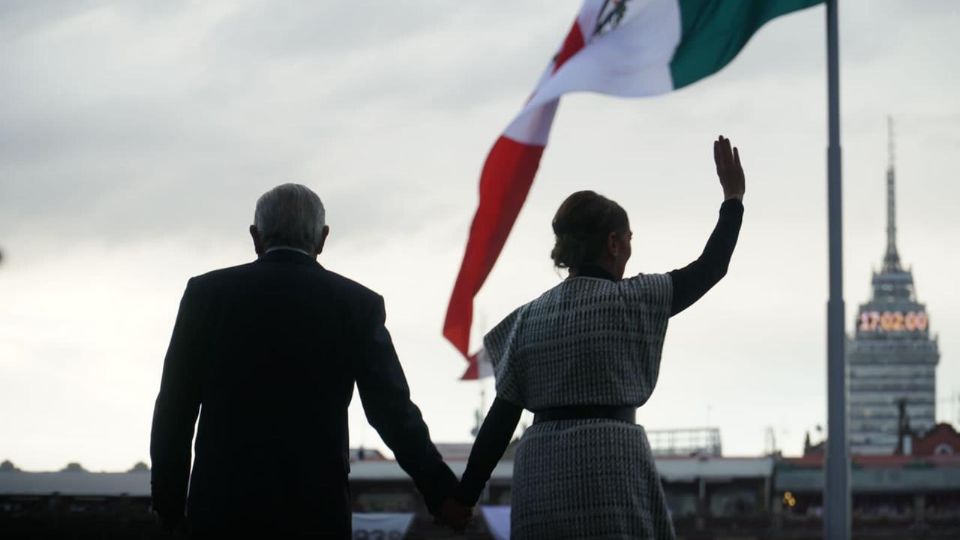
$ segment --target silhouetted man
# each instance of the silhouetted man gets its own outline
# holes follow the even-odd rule
[[[409,389],[386,327],[383,299],[374,292],[316,263],[328,233],[323,205],[317,195],[302,185],[284,184],[264,194],[256,203],[255,224],[250,227],[258,259],[254,262],[192,278],[187,284],[165,361],[153,419],[151,447],[153,505],[165,527],[185,526],[196,536],[236,533],[305,534],[336,538],[351,537],[347,408],[356,382],[366,415],[423,495],[430,511],[453,525],[465,523],[470,512],[450,499],[458,479],[441,460],[418,408],[409,399]],[[191,443],[199,410],[194,467],[190,475]]]

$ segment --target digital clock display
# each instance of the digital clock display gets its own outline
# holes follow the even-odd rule
[[[900,332],[925,331],[928,326],[928,318],[926,312],[918,311],[903,312],[899,311],[863,311],[860,315],[859,331],[864,332]]]

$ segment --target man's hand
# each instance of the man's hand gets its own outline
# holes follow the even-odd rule
[[[159,513],[154,510],[153,513],[155,521],[161,530],[167,535],[177,538],[187,536],[187,526],[185,516],[181,515],[167,515]]]
[[[737,147],[731,148],[730,141],[721,135],[714,143],[714,157],[718,176],[724,192],[724,200],[735,198],[742,200],[745,190],[745,179]]]
[[[436,518],[439,523],[451,528],[458,532],[464,531],[473,514],[473,508],[461,503],[452,497],[448,497],[442,502],[437,514]]]

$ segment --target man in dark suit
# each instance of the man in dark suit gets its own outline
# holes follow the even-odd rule
[[[408,385],[386,328],[383,297],[357,283],[325,269],[315,261],[329,233],[320,199],[304,185],[284,184],[264,194],[257,203],[254,224],[250,228],[258,258],[250,264],[219,270],[188,280],[165,361],[153,419],[151,444],[153,506],[165,527],[186,527],[194,536],[219,535],[226,532],[306,534],[334,538],[351,537],[351,504],[348,483],[349,464],[347,411],[356,383],[367,417],[424,497],[429,510],[450,525],[463,526],[470,512],[451,498],[458,483],[431,441],[419,410],[410,400]],[[191,443],[199,410],[196,453],[191,476]]]

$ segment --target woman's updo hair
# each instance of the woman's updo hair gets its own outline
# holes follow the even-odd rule
[[[580,191],[572,194],[561,204],[552,222],[552,226],[555,237],[555,245],[550,254],[557,268],[579,268],[583,265],[597,262],[604,251],[609,233],[614,232],[620,233],[628,231],[629,226],[627,213],[619,204],[592,191]]]

